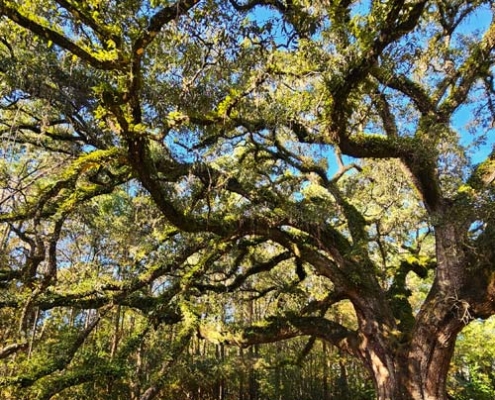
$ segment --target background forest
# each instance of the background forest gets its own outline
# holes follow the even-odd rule
[[[495,399],[495,253],[495,156],[493,130],[495,123],[495,15],[493,1],[469,0],[317,0],[0,0],[0,399],[210,400],[319,400],[342,399],[414,400]]]

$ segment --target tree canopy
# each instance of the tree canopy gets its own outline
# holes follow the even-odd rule
[[[492,136],[495,116],[494,62],[495,28],[490,1],[394,1],[176,0],[62,0],[16,1],[0,0],[0,131],[2,138],[0,173],[0,220],[2,228],[0,286],[2,395],[6,398],[56,399],[88,382],[99,381],[90,397],[147,399],[177,397],[172,372],[185,348],[198,339],[217,345],[217,357],[227,357],[224,346],[248,347],[303,336],[309,338],[307,353],[316,339],[359,361],[372,378],[377,398],[446,400],[447,376],[457,335],[472,319],[486,319],[495,312],[493,186],[495,167]],[[128,382],[127,386],[111,386],[118,379]]]

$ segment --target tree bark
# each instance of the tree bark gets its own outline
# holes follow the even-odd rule
[[[368,314],[362,316],[361,331],[365,334],[361,342],[362,353],[361,357],[372,375],[379,400],[447,400],[446,386],[449,367],[454,350],[457,335],[472,318],[470,311],[473,302],[467,297],[465,287],[470,286],[467,274],[467,257],[463,249],[463,240],[454,224],[436,227],[436,245],[437,265],[434,283],[427,298],[415,318],[415,324],[412,330],[394,339],[394,332]],[[365,329],[364,325],[377,327],[375,329]]]
[[[387,351],[377,345],[376,341],[368,345],[364,352],[366,357],[365,362],[373,378],[378,400],[447,400],[446,387],[446,380],[450,363],[454,348],[456,335],[459,330],[458,323],[451,321],[441,328],[433,325],[421,327],[409,344],[399,345],[395,352]]]

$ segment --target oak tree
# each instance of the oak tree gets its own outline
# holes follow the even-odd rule
[[[372,376],[378,399],[446,400],[447,373],[458,333],[474,318],[486,319],[495,312],[493,185],[495,168],[491,137],[495,114],[493,78],[495,27],[489,1],[436,0],[380,1],[184,0],[64,0],[18,1],[0,0],[0,36],[1,218],[3,233],[0,310],[19,325],[8,328],[0,357],[26,356],[47,334],[40,326],[66,338],[40,356],[51,359],[43,368],[25,370],[2,384],[29,388],[39,382],[44,399],[100,374],[110,383],[119,371],[101,362],[99,371],[78,375],[77,366],[95,363],[84,357],[84,348],[105,316],[115,315],[107,361],[127,357],[134,342],[120,343],[122,314],[140,318],[146,326],[135,326],[134,339],[146,336],[153,325],[181,326],[170,354],[162,359],[155,381],[133,395],[141,400],[155,398],[165,384],[164,373],[196,330],[208,340],[245,346],[303,336],[317,337],[361,361]],[[202,298],[210,293],[224,299],[228,322],[228,298],[248,292],[253,296],[272,296],[275,305],[262,324],[213,329]],[[60,310],[75,310],[77,317],[63,331],[54,322]],[[338,319],[332,309],[345,302],[352,305],[354,321]],[[416,298],[410,280],[425,281],[427,296]],[[479,142],[485,151],[472,158],[470,151]]]

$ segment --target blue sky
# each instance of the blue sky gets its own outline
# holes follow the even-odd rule
[[[455,113],[452,121],[454,128],[461,134],[461,144],[468,146],[475,140],[477,135],[486,135],[487,139],[485,144],[481,144],[470,149],[470,154],[474,163],[478,163],[484,160],[492,150],[493,144],[493,128],[490,129],[482,128],[480,122],[475,136],[468,129],[468,125],[476,120],[474,114],[474,110],[472,106],[463,106]],[[475,13],[470,15],[459,27],[459,32],[471,32],[475,30],[486,31],[491,22],[493,15],[489,5],[484,5]]]

